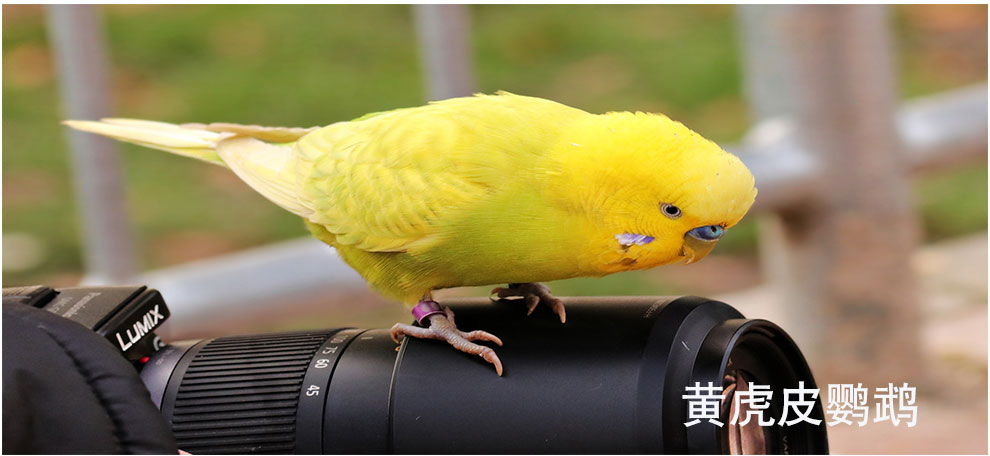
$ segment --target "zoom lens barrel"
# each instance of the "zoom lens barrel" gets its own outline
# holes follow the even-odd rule
[[[541,309],[528,318],[519,303],[470,300],[449,303],[462,330],[484,329],[499,336],[506,344],[497,351],[506,368],[502,378],[482,359],[453,350],[444,341],[406,339],[397,350],[385,329],[344,329],[221,338],[176,344],[158,353],[141,373],[184,450],[197,454],[265,452],[275,453],[827,453],[825,425],[758,426],[754,419],[743,427],[728,424],[733,395],[745,391],[749,382],[770,386],[773,393],[766,415],[780,417],[785,388],[817,388],[811,373],[797,346],[778,326],[763,320],[748,320],[725,303],[695,297],[651,298],[565,298],[569,319],[562,325],[554,314]],[[688,427],[688,402],[681,396],[695,383],[721,385],[726,398],[721,405],[721,428],[706,421]],[[822,404],[816,400],[810,417],[823,420]]]

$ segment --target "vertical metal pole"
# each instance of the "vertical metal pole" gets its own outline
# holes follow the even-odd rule
[[[815,201],[779,212],[777,222],[768,224],[760,240],[775,245],[769,249],[777,266],[770,270],[786,288],[785,305],[802,314],[792,320],[807,322],[797,330],[830,380],[883,384],[902,381],[917,383],[922,372],[919,342],[919,315],[916,288],[909,260],[917,242],[917,222],[911,207],[906,162],[895,126],[896,86],[887,11],[883,6],[743,6],[741,12],[748,64],[750,90],[758,116],[774,115],[786,110],[793,112],[800,144],[818,158],[826,184],[823,192]],[[777,75],[761,74],[768,68],[777,68]]]
[[[784,49],[788,39],[785,21],[788,16],[786,7],[778,5],[747,5],[737,7],[737,15],[741,25],[740,29],[743,46],[743,80],[745,91],[749,99],[749,106],[755,117],[757,123],[791,114],[795,108],[793,98],[794,73]]]
[[[417,5],[413,7],[423,67],[426,75],[426,89],[429,100],[437,100],[470,95],[476,91],[476,86],[470,47],[470,26],[468,5],[448,4],[446,5]]]
[[[749,5],[737,7],[737,15],[740,25],[743,59],[743,85],[754,120],[754,126],[745,141],[760,141],[761,130],[781,128],[779,122],[792,121],[788,117],[796,110],[795,95],[796,78],[790,56],[784,49],[788,40],[786,22],[788,15],[786,7],[779,5]],[[814,358],[820,356],[819,348],[825,336],[820,325],[820,309],[811,300],[790,300],[796,293],[792,282],[788,261],[787,243],[783,241],[785,234],[782,217],[776,213],[758,214],[759,245],[761,270],[773,289],[783,291],[786,297],[777,311],[782,313],[792,335],[802,348],[806,356]]]
[[[126,210],[119,159],[112,139],[66,129],[74,172],[74,181],[84,240],[84,253],[87,276],[84,281],[88,283],[119,283],[128,281],[135,273],[135,259],[133,241]],[[96,7],[88,5],[53,5],[48,7],[48,27],[56,65],[60,92],[67,118],[78,119],[96,119],[107,116],[111,113],[107,71],[108,65],[100,19]]]

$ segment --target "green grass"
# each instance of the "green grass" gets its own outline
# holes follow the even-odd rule
[[[298,126],[322,125],[370,112],[420,104],[424,100],[411,8],[403,5],[249,6],[115,6],[102,7],[113,66],[112,83],[117,115],[171,121],[219,121]],[[663,112],[717,141],[735,141],[751,123],[742,91],[734,9],[724,6],[531,6],[483,5],[471,7],[478,89],[487,92],[502,90],[550,98],[591,111],[638,110]],[[59,106],[41,8],[9,5],[3,7],[3,233],[33,233],[44,245],[43,261],[28,270],[4,270],[4,285],[57,280],[69,283],[82,272],[79,232]],[[155,268],[206,255],[232,251],[306,234],[298,219],[274,206],[217,167],[127,145],[121,147],[128,207],[139,244],[142,268]],[[894,15],[904,97],[920,96],[986,79],[986,6],[897,8]],[[986,165],[919,180],[917,201],[930,240],[986,229]],[[561,284],[564,294],[600,292],[631,294],[654,287],[637,276],[620,275],[591,289],[576,281]],[[753,253],[757,231],[746,221],[720,247],[720,252]]]
[[[970,233],[977,230],[986,230],[988,215],[988,171],[985,165],[922,178],[915,184],[915,199],[926,235],[929,240],[936,240],[954,237]]]

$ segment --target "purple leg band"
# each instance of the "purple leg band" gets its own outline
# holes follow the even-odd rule
[[[437,314],[445,314],[439,304],[431,300],[422,300],[412,310],[412,314],[419,323],[425,327],[429,325],[428,317]]]

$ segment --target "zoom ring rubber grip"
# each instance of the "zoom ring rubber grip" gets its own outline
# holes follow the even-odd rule
[[[191,360],[179,386],[171,416],[171,426],[179,447],[194,454],[214,454],[259,452],[276,453],[292,453],[295,449],[296,414],[302,382],[313,355],[335,331],[315,331],[271,336],[239,336],[214,339],[200,349]]]

